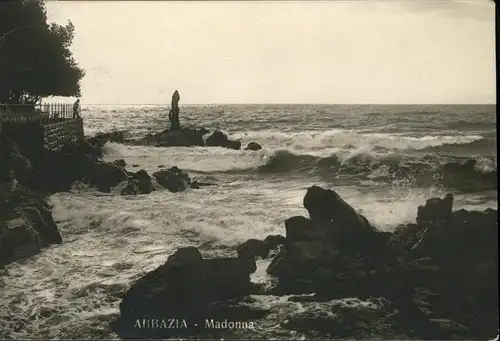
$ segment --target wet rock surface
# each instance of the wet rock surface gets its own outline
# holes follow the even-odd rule
[[[259,144],[255,142],[250,142],[245,148],[245,150],[257,151],[262,149],[262,146]]]
[[[252,311],[232,306],[231,301],[248,295],[255,291],[254,285],[250,281],[250,274],[256,270],[255,260],[235,258],[204,259],[196,247],[186,247],[178,250],[168,258],[164,265],[151,272],[132,285],[120,305],[121,317],[111,325],[113,331],[123,338],[162,338],[183,335],[218,335],[218,330],[206,327],[206,320],[220,320],[224,317],[232,316],[232,320],[238,320],[242,321],[263,314],[258,311]],[[166,321],[173,320],[181,324],[176,328],[137,328],[137,322],[143,319],[157,319]]]
[[[92,138],[91,142],[100,149],[107,141],[111,142],[122,141],[118,143],[133,145],[151,146],[162,147],[219,147],[236,150],[242,150],[242,145],[240,140],[233,140],[226,134],[219,130],[211,131],[203,127],[199,128],[187,127],[176,129],[167,129],[157,133],[150,133],[139,139],[129,139],[127,138],[119,139],[118,136],[123,136],[117,132],[112,135],[103,134]],[[245,150],[256,151],[262,149],[261,145],[255,142],[251,142],[244,148]],[[102,156],[98,152],[97,156]],[[124,132],[119,133],[124,134]]]
[[[181,192],[191,187],[191,180],[187,173],[175,166],[168,169],[155,172],[153,176],[160,185],[172,192]]]
[[[241,142],[237,140],[235,141],[229,139],[227,135],[226,135],[220,131],[215,131],[209,136],[207,138],[205,142],[206,146],[213,147],[221,147],[231,149],[239,150],[241,147]]]
[[[19,260],[39,253],[43,248],[53,244],[58,244],[63,241],[51,213],[51,208],[45,196],[36,191],[40,186],[36,166],[32,161],[25,157],[20,148],[6,136],[0,132],[1,179],[0,184],[0,268],[13,261]]]
[[[250,239],[236,248],[238,258],[214,260],[204,260],[196,248],[179,249],[166,263],[137,282],[126,295],[121,307],[122,316],[112,327],[120,336],[151,337],[150,332],[136,330],[127,335],[122,322],[132,318],[130,313],[144,308],[144,314],[161,311],[163,315],[187,316],[193,321],[200,321],[217,310],[219,318],[236,319],[230,310],[236,306],[249,308],[244,302],[252,297],[271,295],[278,297],[293,294],[287,301],[320,307],[316,310],[310,309],[301,314],[297,312],[290,318],[276,321],[281,327],[301,332],[310,337],[365,338],[374,333],[388,337],[427,339],[483,339],[495,337],[498,332],[498,255],[497,251],[498,221],[497,211],[489,209],[482,212],[453,211],[453,195],[430,199],[417,210],[416,223],[401,226],[392,233],[379,231],[333,190],[312,186],[306,191],[304,205],[310,217],[296,216],[285,220],[286,236],[273,235],[264,240]],[[277,282],[274,286],[264,290],[248,281],[248,276],[255,271],[255,260],[270,259],[267,271]],[[227,329],[213,335],[213,330],[190,329],[188,331],[171,330],[161,333],[161,337],[186,335],[203,337],[235,334]],[[175,259],[186,266],[178,275],[169,275]],[[182,279],[192,284],[173,286],[171,278]],[[355,297],[365,303],[350,306],[344,304]],[[153,311],[145,306],[148,300],[157,302]],[[212,261],[217,271],[207,271]],[[254,314],[265,316],[271,312],[260,311]],[[247,338],[255,334],[247,330]]]
[[[101,148],[107,141],[124,142],[124,132],[116,132],[95,136],[83,141],[67,143],[59,152],[44,151],[31,158],[25,156],[25,151],[21,149],[4,134],[0,134],[1,179],[0,186],[0,203],[1,207],[0,230],[0,266],[15,260],[22,259],[37,254],[46,246],[63,242],[54,221],[45,195],[70,190],[75,183],[80,182],[85,183],[102,192],[109,193],[116,187],[123,184],[121,195],[131,195],[148,194],[156,190],[166,189],[175,192],[183,191],[189,188],[200,188],[204,183],[192,182],[187,173],[175,167],[157,172],[151,176],[144,170],[132,172],[126,170],[126,162],[122,159],[110,163],[101,160]],[[28,150],[27,155],[31,155]]]
[[[53,244],[59,244],[63,241],[51,213],[50,206],[44,197],[17,183],[13,184],[5,184],[1,184],[0,193],[0,267],[10,262],[22,259],[39,253],[43,248]]]

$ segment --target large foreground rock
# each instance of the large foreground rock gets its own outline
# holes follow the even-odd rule
[[[205,326],[205,319],[225,319],[237,320],[243,316],[231,316],[231,309],[227,304],[221,306],[216,302],[246,296],[256,291],[250,280],[250,274],[256,270],[256,265],[254,260],[235,258],[203,259],[199,251],[193,247],[186,247],[178,250],[167,259],[166,263],[148,274],[135,283],[126,294],[120,305],[120,318],[112,324],[113,331],[123,338],[156,338],[179,337],[185,335],[203,335],[209,332]],[[173,329],[161,329],[137,328],[137,322],[144,319],[157,319],[162,320],[175,319],[183,324],[181,328]]]
[[[285,248],[273,259],[267,271],[278,279],[279,283],[274,290],[275,294],[312,293],[328,298],[382,296],[387,297],[398,313],[396,317],[402,328],[415,337],[426,339],[441,339],[461,337],[472,338],[494,337],[498,331],[498,249],[497,240],[498,234],[497,211],[489,209],[483,212],[452,211],[454,197],[450,194],[443,199],[433,198],[417,209],[417,223],[399,227],[394,233],[384,233],[376,231],[363,216],[358,213],[333,191],[314,186],[309,188],[304,198],[304,207],[310,212],[310,219],[298,216],[285,221],[286,233]]]
[[[318,186],[313,186],[308,188],[303,200],[303,204],[309,213],[311,220],[330,222],[339,230],[348,230],[371,231],[375,230],[364,216],[356,212],[356,210],[346,202],[334,191],[330,189],[325,189]]]
[[[417,309],[430,319],[435,320],[445,319],[462,326],[462,331],[467,337],[480,338],[490,338],[498,334],[498,214],[496,210],[488,209],[482,212],[461,210],[452,212],[453,197],[449,195],[443,199],[433,198],[418,210],[417,223],[399,228],[389,240],[389,245],[407,263],[425,260],[425,264],[405,269],[403,278],[397,280],[400,286],[410,286],[424,288],[411,294]],[[406,320],[412,320],[411,314]]]
[[[280,293],[316,293],[324,295],[341,296],[355,293],[364,295],[372,293],[367,283],[370,279],[370,271],[373,267],[375,262],[385,258],[385,245],[387,234],[377,231],[368,221],[365,217],[358,213],[334,191],[316,186],[312,186],[307,191],[303,201],[305,207],[309,212],[310,218],[299,216],[290,218],[285,221],[286,234],[285,247],[273,260],[267,270],[271,274],[279,278],[279,285],[274,291]]]

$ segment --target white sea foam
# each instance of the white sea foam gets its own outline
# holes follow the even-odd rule
[[[248,169],[256,167],[265,163],[265,156],[272,155],[272,151],[265,149],[257,152],[247,151],[240,151],[217,147],[203,148],[205,147],[178,147],[164,148],[135,146],[131,146],[114,143],[107,143],[103,149],[105,160],[112,161],[116,159],[124,159],[130,165],[138,165],[149,172],[157,171],[159,166],[171,167],[176,166],[187,171],[211,172],[224,171],[230,170],[235,171]]]
[[[308,215],[301,203],[306,188],[303,184],[290,182],[281,184],[241,185],[237,188],[229,184],[176,194],[165,191],[154,192],[150,195],[129,196],[97,195],[94,191],[80,187],[73,192],[53,195],[51,199],[54,206],[53,213],[61,231],[64,241],[62,245],[52,246],[39,255],[27,261],[12,264],[9,268],[10,275],[5,278],[6,285],[1,302],[0,316],[3,320],[9,312],[16,313],[18,322],[24,326],[20,331],[11,331],[11,337],[33,336],[54,338],[66,337],[77,321],[89,320],[88,329],[80,332],[90,334],[95,326],[93,318],[105,315],[104,320],[111,319],[117,312],[119,296],[133,281],[164,262],[167,256],[180,247],[189,245],[198,246],[205,257],[228,256],[234,255],[236,245],[250,238],[263,238],[269,234],[284,233],[283,220],[294,215]],[[340,194],[350,203],[364,212],[377,226],[389,228],[388,224],[414,219],[416,205],[426,197],[424,193],[414,199],[391,197],[385,203],[373,195],[367,195],[350,189],[339,189]],[[264,283],[269,280],[265,271],[266,261],[261,261],[253,280]],[[399,215],[392,219],[391,211]],[[49,313],[50,319],[41,316]]]
[[[402,134],[394,133],[366,133],[354,130],[333,129],[326,131],[284,132],[270,131],[252,131],[234,134],[234,138],[239,138],[246,142],[254,141],[270,148],[285,148],[289,149],[293,152],[304,153],[312,153],[317,155],[326,156],[333,153],[339,149],[349,147],[359,150],[369,150],[377,148],[382,148],[390,150],[403,150],[407,149],[418,150],[430,147],[435,147],[450,144],[466,144],[477,141],[482,140],[483,136],[475,135],[432,135],[420,137],[403,136]]]
[[[3,330],[0,335],[15,338],[78,338],[87,337],[114,338],[107,325],[117,314],[120,297],[135,280],[164,262],[170,253],[183,246],[197,246],[205,257],[235,256],[235,246],[250,238],[263,238],[270,234],[284,234],[284,220],[295,215],[308,215],[302,204],[306,188],[314,184],[334,188],[345,200],[362,213],[380,230],[392,230],[396,225],[415,221],[416,207],[432,196],[442,195],[446,192],[439,187],[415,188],[403,181],[396,181],[390,186],[380,186],[375,177],[345,187],[335,181],[325,182],[323,178],[286,175],[262,177],[230,174],[213,174],[217,185],[175,194],[164,190],[147,195],[127,196],[100,193],[84,184],[76,184],[72,192],[52,195],[53,215],[63,236],[63,244],[51,246],[35,257],[9,265],[0,297],[0,320]],[[123,145],[114,143],[105,144],[105,160],[125,159],[130,169],[144,168],[150,174],[161,167],[177,166],[190,172],[220,172],[249,169],[264,165],[281,150],[299,155],[329,156],[336,153],[342,163],[359,156],[375,159],[380,155],[454,143],[468,143],[482,139],[479,135],[455,135],[447,133],[416,137],[403,133],[392,134],[367,131],[364,122],[355,127],[366,131],[329,128],[322,132],[303,125],[309,132],[298,132],[289,121],[291,114],[275,119],[287,129],[255,131],[255,127],[233,126],[231,136],[241,138],[244,143],[256,141],[265,147],[259,152],[229,150],[220,148],[161,148]],[[134,108],[101,108],[99,112],[84,111],[87,133],[113,129],[129,129],[138,136],[152,129],[161,130],[167,114],[157,108],[138,107]],[[325,304],[290,302],[287,297],[255,296],[255,306],[272,309],[267,325],[261,327],[261,338],[267,338],[271,335],[300,338],[301,334],[283,330],[278,324],[289,315],[326,310]],[[476,196],[455,194],[455,209],[496,207],[496,197],[486,192]],[[270,111],[280,108],[247,117],[228,112],[224,117],[243,124],[261,119],[258,124],[265,125]],[[265,271],[269,260],[258,260],[256,273],[251,276],[254,282],[272,285],[272,280]],[[188,119],[207,127],[214,116],[199,115]],[[370,310],[359,300],[349,305]],[[476,166],[488,170],[488,160],[483,160]],[[326,120],[310,123],[316,127],[324,125]],[[218,108],[199,107],[199,113]]]

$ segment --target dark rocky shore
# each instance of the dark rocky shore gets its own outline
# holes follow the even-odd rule
[[[183,128],[179,130],[166,130],[154,135],[149,135],[139,141],[125,140],[123,132],[112,132],[97,135],[78,142],[67,144],[57,152],[45,150],[42,154],[32,152],[27,142],[22,148],[2,132],[0,136],[0,158],[1,163],[0,202],[1,207],[0,230],[0,266],[36,254],[44,247],[63,242],[53,219],[46,196],[58,192],[70,191],[75,182],[85,183],[102,192],[109,193],[115,187],[120,188],[120,195],[148,194],[156,190],[166,189],[172,192],[180,192],[190,188],[195,189],[212,184],[191,179],[187,173],[175,166],[157,171],[150,175],[146,171],[141,169],[136,172],[127,171],[125,160],[117,160],[111,163],[102,161],[102,147],[108,142],[162,146],[218,146],[233,149],[241,149],[240,141],[233,141],[220,131],[210,132],[204,128],[198,129]],[[261,149],[258,144],[250,143],[247,149],[256,150]]]
[[[179,192],[191,188],[198,188],[206,184],[191,179],[188,174],[175,166],[157,171],[150,176],[144,169],[136,172],[127,171],[125,162],[121,159],[111,163],[102,161],[102,146],[109,140],[119,140],[120,133],[103,134],[75,143],[69,143],[57,152],[45,151],[41,154],[35,154],[28,150],[23,150],[4,133],[0,133],[0,211],[0,267],[14,261],[37,254],[43,247],[63,242],[52,216],[51,209],[45,196],[58,192],[69,191],[75,182],[86,183],[100,191],[109,193],[116,186],[122,186],[120,194],[127,195],[148,194],[155,190],[167,189],[172,192]]]
[[[367,338],[390,324],[389,333],[378,336],[389,337],[401,336],[420,339],[489,339],[498,335],[498,294],[497,211],[489,209],[483,212],[453,211],[453,195],[447,195],[444,199],[432,198],[418,208],[416,223],[399,227],[394,233],[378,232],[364,216],[360,215],[333,190],[312,186],[306,192],[303,203],[310,217],[294,216],[285,221],[285,236],[269,236],[264,240],[250,240],[237,247],[238,256],[233,258],[205,259],[195,247],[182,248],[168,257],[165,263],[133,284],[120,305],[121,316],[111,327],[121,338],[213,337],[252,337],[252,329],[242,334],[234,329],[219,329],[209,321],[237,321],[241,324],[257,321],[271,312],[252,309],[246,304],[258,295],[291,295],[314,294],[306,296],[291,296],[289,300],[324,303],[324,314],[307,314],[276,322],[287,328],[305,333],[311,337],[340,338]],[[348,309],[339,309],[331,300],[350,297],[385,302],[382,310],[377,314],[358,314]],[[257,258],[273,258],[266,271],[277,279],[277,284],[270,289],[250,282],[250,275],[255,271]],[[172,320],[181,325],[174,329],[167,326]]]
[[[183,248],[168,257],[165,263],[133,284],[120,305],[121,316],[110,327],[122,338],[213,337],[252,337],[252,330],[245,332],[207,326],[206,321],[236,321],[249,324],[266,318],[270,312],[264,309],[256,309],[247,304],[260,295],[290,296],[288,300],[323,304],[325,313],[296,315],[292,318],[277,322],[285,328],[302,332],[311,337],[340,338],[367,338],[378,330],[384,337],[399,336],[422,339],[488,339],[498,335],[498,211],[489,209],[483,212],[453,211],[453,195],[431,199],[417,209],[416,223],[398,227],[393,233],[380,232],[333,190],[312,186],[306,192],[303,203],[310,217],[297,216],[286,219],[284,236],[272,235],[263,240],[251,239],[236,248],[237,258],[204,259],[196,247]],[[111,163],[102,161],[101,147],[108,141],[159,146],[216,146],[240,150],[242,142],[230,140],[223,132],[189,128],[176,131],[166,131],[134,141],[126,140],[123,132],[103,134],[66,145],[62,150],[28,158],[31,153],[22,150],[6,136],[0,135],[1,178],[0,197],[0,266],[39,253],[44,247],[63,242],[44,196],[57,192],[70,190],[76,181],[87,183],[102,192],[110,192],[119,187],[121,195],[139,195],[165,189],[176,192],[207,185],[193,180],[179,168],[162,169],[150,175],[144,170],[129,172],[123,159]],[[338,308],[331,300],[354,297],[380,302],[383,307],[378,313],[368,315]],[[271,260],[266,272],[277,280],[272,288],[250,282],[250,275],[256,271],[256,262],[259,258]],[[178,328],[146,328],[144,323],[170,323],[175,319]],[[244,149],[259,150],[261,146],[252,142]]]

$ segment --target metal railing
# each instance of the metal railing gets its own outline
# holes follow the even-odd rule
[[[29,105],[23,104],[0,104],[0,120],[4,123],[21,123],[29,121],[40,120],[43,122],[64,120],[65,119],[70,119],[74,118],[73,108],[73,104],[55,103],[48,103],[46,104]],[[81,116],[79,111],[77,117]]]

